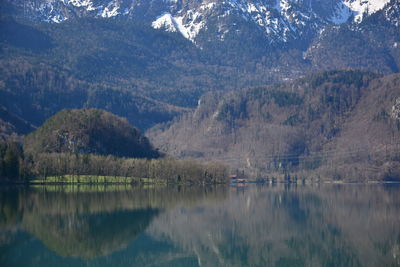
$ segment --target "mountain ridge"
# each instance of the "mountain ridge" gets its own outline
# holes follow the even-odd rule
[[[260,31],[265,40],[270,44],[287,43],[294,40],[298,40],[310,35],[317,35],[325,26],[342,24],[351,21],[359,23],[365,18],[385,8],[386,5],[391,4],[390,0],[336,0],[332,1],[292,0],[231,0],[227,1],[205,0],[200,1],[168,0],[135,0],[60,0],[46,1],[42,0],[16,1],[7,0],[8,6],[3,9],[28,19],[56,23],[61,23],[67,20],[82,17],[95,17],[108,19],[118,17],[125,17],[140,21],[155,28],[178,33],[201,47],[211,34],[212,38],[223,42],[227,33],[237,35],[242,29],[236,25],[247,24],[255,31]]]

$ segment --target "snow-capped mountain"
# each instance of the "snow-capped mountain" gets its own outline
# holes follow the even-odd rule
[[[257,30],[263,32],[270,42],[286,42],[293,39],[296,39],[310,30],[314,31],[318,28],[327,23],[327,21],[303,6],[287,0],[275,1],[261,0],[255,1],[241,0],[231,1],[207,1],[199,2],[194,6],[189,6],[177,10],[172,8],[159,16],[152,23],[153,28],[163,28],[169,31],[174,31],[179,32],[188,39],[195,41],[196,37],[202,31],[206,31],[209,27],[209,21],[218,27],[216,27],[216,35],[220,40],[224,40],[226,35],[233,31],[240,32],[238,24],[247,23],[251,25]]]
[[[270,44],[276,44],[285,43],[319,33],[327,25],[335,25],[352,21],[359,23],[366,17],[384,8],[391,0],[5,0],[14,12],[32,19],[56,23],[60,23],[66,20],[84,16],[107,18],[123,16],[141,21],[157,29],[163,29],[170,32],[177,32],[196,44],[200,35],[207,35],[207,39],[225,40],[227,35],[238,35],[244,29],[239,26],[246,24],[252,29],[263,35]],[[398,4],[394,3],[386,12],[398,12]]]

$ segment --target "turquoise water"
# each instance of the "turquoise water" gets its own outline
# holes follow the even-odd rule
[[[178,187],[156,188],[119,187],[51,187],[23,188],[9,187],[0,189],[0,266],[400,266],[400,185],[375,185],[350,184],[348,185],[290,186],[286,185],[234,187],[223,186],[215,187]]]

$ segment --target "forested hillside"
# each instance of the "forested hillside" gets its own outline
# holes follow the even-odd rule
[[[400,75],[395,75],[384,77],[371,73],[355,71],[334,71],[312,75],[294,82],[260,87],[256,87],[227,94],[210,94],[203,97],[195,111],[185,115],[171,123],[152,129],[149,135],[154,144],[164,151],[179,157],[189,157],[208,158],[222,160],[237,168],[255,174],[265,174],[275,172],[299,172],[304,170],[341,179],[345,179],[354,174],[363,177],[372,176],[390,179],[397,176],[400,147],[400,123],[397,110],[400,93]]]
[[[1,114],[1,119],[10,122],[9,116],[18,117],[35,126],[39,126],[47,119],[62,109],[69,108],[101,108],[128,118],[130,122],[143,129],[147,128],[155,123],[169,120],[186,109],[177,107],[148,97],[136,91],[124,87],[100,83],[83,81],[76,78],[66,69],[43,63],[32,63],[28,59],[12,58],[1,61],[0,74],[1,78],[0,87],[0,105],[9,115]],[[16,124],[17,132],[24,134],[28,132]]]

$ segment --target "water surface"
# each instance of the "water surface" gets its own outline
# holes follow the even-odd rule
[[[400,266],[400,185],[370,185],[347,185],[291,186],[286,185],[234,187],[168,187],[164,188],[112,187],[57,187],[20,188],[10,187],[0,189],[0,266]]]

